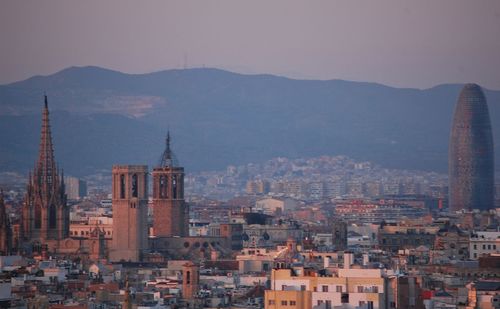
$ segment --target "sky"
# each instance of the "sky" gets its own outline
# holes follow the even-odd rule
[[[243,73],[267,73],[302,79],[339,79],[380,83],[397,87],[428,88],[439,84],[475,82],[489,89],[500,89],[500,1],[434,0],[321,1],[269,0],[158,1],[46,0],[20,1],[0,1],[0,85],[25,79],[34,75],[48,75],[71,66],[95,65],[128,73],[143,73],[176,68],[213,67]]]

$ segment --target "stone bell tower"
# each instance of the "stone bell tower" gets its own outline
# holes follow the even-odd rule
[[[110,254],[111,261],[130,261],[134,262],[141,261],[143,252],[148,249],[148,236],[147,215],[148,199],[147,166],[141,165],[114,165],[112,172],[112,197],[113,219],[113,245]]]
[[[152,173],[153,183],[153,212],[154,216],[153,225],[153,232],[156,237],[189,236],[188,207],[184,200],[184,168],[178,166],[170,146],[170,135],[168,132],[166,140],[166,148],[161,158],[159,166],[154,168]]]
[[[191,261],[189,261],[182,266],[183,278],[182,285],[182,289],[183,298],[189,300],[194,298],[198,292],[199,284],[199,267]]]

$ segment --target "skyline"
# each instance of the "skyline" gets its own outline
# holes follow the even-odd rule
[[[0,308],[141,308],[148,309],[201,308],[309,309],[326,308],[392,309],[497,308],[500,301],[500,145],[492,136],[500,136],[500,1],[443,0],[358,2],[345,0],[203,1],[184,0],[106,1],[20,0],[0,3],[0,141]]]
[[[0,36],[4,44],[3,55],[0,59],[0,85],[25,79],[35,75],[49,75],[70,66],[94,65],[129,73],[143,73],[178,68],[213,67],[246,74],[266,73],[301,79],[337,79],[372,82],[398,87],[427,88],[440,84],[475,82],[488,89],[500,89],[500,80],[496,73],[500,68],[500,43],[495,38],[500,29],[500,4],[493,1],[485,1],[478,4],[466,1],[421,2],[408,4],[386,1],[363,5],[349,2],[318,2],[313,5],[300,2],[272,2],[233,3],[228,1],[218,1],[219,6],[202,3],[173,1],[165,2],[151,2],[146,6],[135,6],[128,2],[105,2],[66,3],[57,1],[38,2],[25,1],[2,4],[5,9],[0,10]]]

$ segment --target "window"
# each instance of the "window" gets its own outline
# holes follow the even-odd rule
[[[368,301],[367,304],[368,305],[367,308],[370,309],[374,309],[373,301]]]
[[[179,189],[178,188],[179,194],[179,198],[182,199],[184,198],[183,193],[183,188],[184,180],[182,175],[179,175],[179,185],[178,183]]]
[[[359,301],[359,307],[363,307],[365,305],[365,301]]]
[[[125,197],[125,175],[123,174],[121,175],[120,176],[120,199],[124,199]]]
[[[378,293],[378,286],[372,286],[372,292],[374,293]]]
[[[285,300],[282,300],[281,303],[282,306],[287,306],[288,304],[289,303]]]
[[[326,300],[326,309],[331,309],[332,307],[332,301],[330,300]]]
[[[338,293],[342,293],[342,286],[336,286],[336,292]]]
[[[285,290],[287,286],[286,285],[282,285],[281,288],[281,290]]]
[[[53,229],[56,228],[56,207],[53,205],[52,204],[49,208],[49,228]]]
[[[496,245],[493,245],[493,249],[496,250]]]
[[[323,285],[322,288],[322,292],[328,292],[328,286],[327,285]]]
[[[475,243],[473,246],[474,250],[477,250],[477,245]]]
[[[292,300],[290,302],[290,306],[296,306],[296,301]]]
[[[35,207],[35,213],[34,217],[35,221],[35,228],[39,229],[40,227],[41,229],[41,206],[37,204]]]
[[[165,175],[161,175],[160,177],[159,184],[159,191],[160,198],[168,198],[167,183],[167,178]]]
[[[138,181],[137,174],[133,174],[132,179],[132,197],[138,198]]]
[[[357,289],[358,294],[359,293],[363,293],[364,287],[362,286],[358,286]]]
[[[486,249],[486,245],[482,244],[484,245],[482,247],[484,251]]]
[[[177,199],[177,177],[178,176],[174,175],[172,177],[172,189],[173,199]]]
[[[275,305],[275,300],[269,300],[268,303],[270,305]]]
[[[190,271],[187,271],[186,276],[186,284],[190,284],[191,282],[191,275]]]
[[[305,285],[301,285],[301,291],[305,291],[306,290],[306,286]]]
[[[349,303],[349,294],[347,293],[342,293],[341,298],[341,303]]]
[[[318,307],[319,306],[325,301],[321,300],[318,300],[317,303]]]
[[[491,250],[491,246],[492,245],[488,244],[488,250]]]

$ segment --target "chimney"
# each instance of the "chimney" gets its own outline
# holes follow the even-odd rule
[[[350,269],[350,267],[353,263],[354,257],[352,252],[347,251],[345,252],[344,253],[344,269]]]

